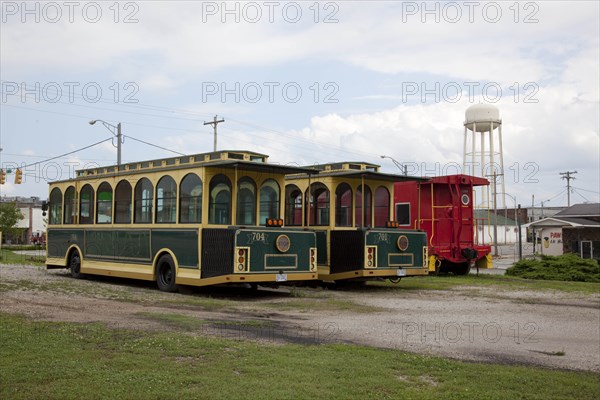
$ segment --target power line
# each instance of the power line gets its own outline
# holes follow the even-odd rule
[[[186,154],[169,149],[164,147],[147,142],[133,137],[128,135],[123,135],[123,136],[147,145],[151,146],[164,150],[180,155],[185,156]]]

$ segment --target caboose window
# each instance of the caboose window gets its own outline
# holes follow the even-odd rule
[[[399,225],[409,225],[411,224],[410,209],[410,203],[397,203],[396,206],[396,218]]]

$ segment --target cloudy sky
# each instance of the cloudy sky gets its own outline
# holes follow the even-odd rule
[[[272,162],[303,165],[346,160],[362,160],[381,164],[385,172],[400,172],[390,160],[379,158],[385,154],[407,165],[410,174],[430,176],[456,172],[462,163],[465,110],[473,104],[486,103],[498,107],[502,118],[506,192],[524,206],[542,202],[549,207],[567,205],[566,184],[559,172],[576,171],[571,202],[599,201],[600,139],[599,133],[600,17],[598,1],[471,2],[328,1],[208,2],[174,1],[100,2],[3,2],[0,42],[2,92],[0,152],[2,168],[25,167],[24,184],[14,186],[12,174],[0,188],[0,196],[47,196],[47,181],[67,178],[75,168],[116,163],[116,151],[110,140],[79,152],[49,160],[110,138],[112,134],[100,124],[89,126],[88,120],[101,119],[115,125],[122,122],[124,162],[173,156],[177,154],[139,142],[148,142],[176,152],[189,154],[213,151],[212,127],[203,124],[217,115],[226,121],[218,125],[218,149],[247,149],[268,154]]]

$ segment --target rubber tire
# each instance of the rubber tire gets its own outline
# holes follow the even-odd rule
[[[71,255],[69,259],[69,263],[68,268],[70,269],[70,273],[73,278],[80,279],[84,277],[84,274],[81,273],[81,258],[79,253],[76,249]]]
[[[159,290],[166,292],[175,292],[178,290],[178,286],[176,284],[176,272],[175,265],[171,256],[166,254],[159,258],[156,267],[156,279]]]

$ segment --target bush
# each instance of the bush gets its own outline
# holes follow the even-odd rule
[[[597,261],[593,260],[583,259],[574,254],[566,254],[559,256],[542,256],[540,260],[523,260],[516,263],[506,271],[506,275],[515,276],[530,279],[557,280],[564,281],[595,282],[600,282],[600,267]]]

